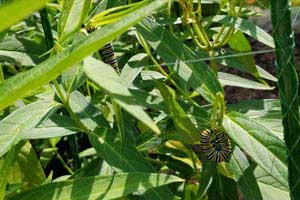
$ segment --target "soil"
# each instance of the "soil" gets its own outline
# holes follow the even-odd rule
[[[276,83],[272,82],[268,82],[271,86],[275,86],[275,89],[271,90],[257,90],[240,88],[236,87],[232,87],[226,86],[224,90],[225,90],[225,94],[231,94],[225,96],[227,103],[235,103],[239,102],[243,100],[254,99],[274,99],[278,98],[278,89]],[[257,65],[258,65],[270,73],[275,76],[276,72],[275,61],[275,53],[266,53],[262,54],[258,54],[254,56]],[[269,49],[269,48],[262,44],[254,40],[250,39],[251,46],[253,51],[258,51],[260,50]],[[299,52],[300,42],[298,39],[300,36],[300,34],[296,34],[298,35],[295,35],[296,45],[295,49],[296,61],[296,66],[299,66]],[[249,75],[233,69],[226,70],[226,73],[227,72],[239,75],[245,77],[250,78]]]

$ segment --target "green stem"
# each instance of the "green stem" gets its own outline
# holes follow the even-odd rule
[[[44,32],[46,45],[47,45],[48,50],[52,49],[54,46],[54,41],[51,29],[51,26],[46,8],[45,8],[40,11],[41,21]],[[65,97],[65,96],[61,89],[57,80],[53,80],[53,83],[58,96],[62,102],[64,106],[70,115],[73,120],[76,121],[79,126],[83,129],[83,126],[79,119],[76,115],[71,109],[69,105],[69,96]],[[76,139],[76,136],[72,136],[68,139],[70,139],[69,143],[71,150],[75,169],[79,169],[80,167],[80,161],[79,157],[77,153],[79,149],[78,148],[78,143]],[[59,160],[63,163],[64,167],[71,173],[69,174],[73,174],[72,170],[71,170],[67,164],[65,164],[61,156],[58,153],[58,156]]]
[[[173,0],[168,0],[168,5],[167,14],[170,21],[172,20],[172,6]],[[174,33],[173,24],[170,24],[169,27],[170,32],[173,33]]]
[[[197,39],[194,33],[194,31],[190,25],[188,23],[187,27],[190,32],[192,39],[195,43],[200,49],[207,50],[207,45],[206,47],[203,43],[202,45],[201,43],[198,39],[198,37]]]
[[[300,200],[300,184],[299,180],[300,174],[300,133],[299,104],[298,100],[299,88],[298,76],[295,65],[294,39],[291,24],[291,13],[289,9],[289,0],[271,0],[271,9],[272,17],[273,33],[276,50],[276,72],[278,80],[279,92],[283,120],[284,134],[284,138],[287,149],[288,157],[287,156],[289,179],[290,195],[292,200]]]
[[[218,76],[218,72],[217,63],[215,59],[215,54],[214,50],[212,50],[210,51],[209,52],[210,61],[209,59],[211,69],[212,69],[216,76]]]
[[[66,164],[61,155],[57,152],[57,154],[56,155],[59,160],[62,164],[63,166],[71,175],[74,174],[74,173],[70,167]]]
[[[204,26],[203,28],[201,21],[199,24],[195,22],[192,22],[192,25],[193,29],[201,42],[209,49],[211,48],[211,45],[208,37],[204,28]]]
[[[46,45],[48,50],[52,49],[54,45],[54,40],[53,38],[51,26],[48,14],[47,8],[43,8],[39,13],[40,13],[41,21],[44,32]]]
[[[1,85],[4,81],[5,80],[3,70],[3,66],[4,65],[0,64],[0,83]]]
[[[142,46],[151,60],[157,68],[162,74],[168,78],[169,78],[168,80],[172,83],[181,94],[194,105],[198,107],[199,106],[186,92],[182,89],[181,88],[172,78],[169,74],[167,74],[161,66],[154,57],[150,51],[150,50],[145,40],[141,35],[137,33],[137,37],[139,40]]]

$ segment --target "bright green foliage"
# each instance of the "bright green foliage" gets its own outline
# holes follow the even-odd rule
[[[37,126],[48,113],[59,105],[57,102],[49,101],[42,101],[40,102],[36,102],[18,109],[0,122],[0,156],[4,155],[12,146],[16,144],[25,137],[33,128]]]
[[[33,200],[43,198],[41,199],[50,200],[54,199],[59,200],[69,199],[80,200],[85,199],[89,200],[96,199],[112,199],[124,196],[133,192],[137,191],[141,192],[154,187],[157,187],[174,182],[181,182],[182,180],[180,178],[168,175],[154,174],[132,173],[120,173],[120,174],[105,176],[97,176],[85,178],[81,178],[73,180],[63,181],[55,183],[47,184],[43,186],[38,189],[34,189],[12,198],[10,199],[21,200]]]
[[[137,23],[146,13],[159,7],[164,4],[161,0],[141,7],[137,12],[131,12],[120,21],[116,23],[111,26],[108,26],[98,31],[84,39],[75,46],[70,47],[65,50],[57,55],[52,57],[31,70],[20,74],[10,79],[0,86],[0,109],[5,108],[16,100],[37,89],[42,85],[47,83],[57,77],[62,72],[69,67],[70,67],[82,60],[83,58],[92,53],[103,46],[108,42],[127,30],[131,26]]]
[[[258,17],[256,12],[246,5],[244,0],[200,1],[186,0],[54,0],[50,2],[26,0],[0,0],[0,200],[71,200],[118,199],[173,200],[177,199],[196,200],[279,200],[299,199],[299,127],[298,83],[293,54],[293,43],[288,11],[281,12],[282,8],[288,9],[287,1],[272,1],[272,14],[275,39],[262,28],[252,22],[251,17]],[[271,93],[278,80],[280,99],[265,99],[247,100],[232,104],[225,103],[231,100],[231,91],[237,91],[249,98],[248,91],[267,90]],[[277,78],[257,64],[255,54],[276,51],[277,61]],[[215,163],[206,155],[209,150],[224,151],[223,144],[232,146],[232,151],[225,162]],[[120,73],[114,70],[104,55],[113,52],[103,52],[101,48],[109,43],[113,46]],[[265,45],[267,49],[253,53],[252,41],[249,37]],[[202,137],[205,129],[213,129],[210,141]],[[215,141],[219,136],[228,141]],[[234,86],[236,90],[227,90]]]
[[[0,15],[1,21],[0,30],[1,32],[18,22],[33,12],[43,7],[46,3],[51,1],[45,0],[36,1],[34,0],[30,0],[26,1],[22,0],[15,0],[17,1],[10,2],[5,4],[1,6],[0,11]]]
[[[91,58],[92,59],[86,59],[84,63],[84,70],[87,76],[109,95],[111,96],[113,100],[129,113],[130,113],[150,128],[157,133],[161,132],[148,115],[143,111],[142,107],[135,105],[131,105],[131,102],[134,102],[134,97],[128,90],[121,82],[121,80],[115,71],[108,65]]]

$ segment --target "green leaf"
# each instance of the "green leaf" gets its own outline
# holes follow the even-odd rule
[[[216,23],[220,23],[222,24],[229,25],[234,24],[234,27],[237,29],[250,36],[266,45],[272,48],[275,48],[273,38],[266,32],[262,29],[255,25],[251,22],[245,19],[232,17],[223,15],[215,15],[217,16],[210,17],[205,20],[209,21],[211,21],[210,20]]]
[[[12,174],[15,175],[19,173],[20,175],[21,182],[27,182],[28,184],[28,188],[29,188],[43,184],[46,178],[42,167],[39,161],[35,151],[30,142],[26,142],[24,146],[21,149],[19,153],[16,158],[15,163],[12,170],[13,170]]]
[[[45,47],[34,42],[23,38],[19,38],[11,36],[6,36],[0,44],[0,61],[9,63],[20,66],[34,66],[44,60],[43,58],[39,58],[41,54],[46,51]]]
[[[63,71],[77,63],[87,56],[96,51],[107,43],[121,34],[140,20],[148,13],[162,6],[166,1],[158,0],[151,2],[148,0],[143,3],[138,5],[136,10],[134,10],[119,21],[109,26],[106,26],[99,30],[91,34],[76,45],[68,48],[64,51],[54,56],[32,69],[8,79],[2,84],[0,86],[0,110],[1,110],[11,104],[16,100],[21,98],[57,77]],[[26,4],[30,5],[27,1]]]
[[[102,158],[96,158],[87,164],[83,167],[76,171],[70,178],[71,179],[76,179],[80,178],[89,177],[93,176],[100,175],[101,171],[101,168],[103,164]]]
[[[64,41],[67,37],[80,30],[82,24],[86,17],[87,17],[91,2],[90,0],[65,0],[64,2],[62,11],[60,15],[58,26],[59,41],[61,42]]]
[[[78,63],[65,71],[61,76],[61,82],[68,95],[73,91],[80,87],[82,85],[83,85],[86,80],[86,75],[85,77],[83,68],[84,66],[83,61],[79,63]],[[78,43],[79,42],[86,37],[86,35],[82,33],[78,34],[77,34],[72,43],[72,45],[76,46]]]
[[[283,133],[282,116],[280,104],[280,101],[276,99],[263,99],[259,100],[250,100],[242,101],[236,104],[229,104],[226,108],[230,111],[236,111],[245,114],[248,118],[256,121],[262,124],[270,130],[278,137],[283,141]]]
[[[264,200],[273,199],[288,200],[292,199],[290,198],[289,189],[288,191],[285,187],[284,189],[280,184],[279,185],[275,179],[267,173],[260,167],[259,166],[255,169],[254,173],[257,179],[258,185],[259,187]]]
[[[0,19],[4,19],[6,20],[1,20],[0,28],[0,32],[8,28],[24,18],[35,11],[42,8],[48,2],[50,1],[46,0],[42,0],[38,1],[34,0],[15,0],[11,2],[0,6]]]
[[[176,96],[175,91],[156,80],[156,84],[168,108],[170,117],[171,117],[173,121],[175,126],[178,130],[179,134],[182,134],[185,139],[184,143],[194,143],[200,139],[199,131],[197,129],[188,117],[184,110],[179,104],[176,100]]]
[[[233,49],[237,51],[239,53],[247,52],[251,52],[252,50],[251,46],[249,43],[249,42],[245,36],[241,31],[237,31],[230,39],[228,42],[229,46]],[[255,62],[254,56],[250,54],[251,55],[245,55],[238,58],[251,74],[258,78],[259,76],[259,74],[256,67]]]
[[[5,196],[7,183],[8,183],[8,175],[15,158],[15,147],[12,147],[8,152],[5,158],[4,157],[4,161],[0,167],[0,200],[3,200]]]
[[[58,102],[49,101],[40,101],[25,106],[18,109],[2,120],[0,122],[0,157],[6,153],[12,146],[16,144],[20,141],[26,138],[26,135],[34,128],[45,118],[48,113],[59,106]]]
[[[97,199],[113,199],[123,197],[134,192],[143,192],[149,189],[165,185],[176,182],[182,182],[183,180],[175,176],[170,175],[145,173],[124,173],[120,174],[117,174],[105,176],[97,176],[85,178],[81,178],[73,180],[64,181],[48,184],[42,186],[28,191],[14,197],[10,200],[35,200],[39,199],[48,200],[54,200],[52,199],[61,200],[70,199],[75,200],[90,199],[88,200]]]
[[[137,54],[131,58],[129,60],[125,65],[122,70],[120,77],[122,79],[122,83],[126,86],[129,87],[138,75],[139,74],[140,74],[143,69],[145,63],[144,62],[144,61],[147,56],[147,54],[141,53],[139,54]]]
[[[202,165],[202,172],[201,176],[199,180],[199,187],[197,192],[197,196],[201,199],[205,196],[208,190],[212,184],[215,176],[216,176],[217,171],[216,170],[216,164],[211,162],[204,162]]]
[[[27,134],[24,137],[24,139],[43,139],[47,138],[60,137],[75,134],[82,131],[73,120],[67,117],[60,115],[52,115],[49,119],[44,122],[37,127],[33,129]]]
[[[238,200],[238,195],[236,183],[231,179],[221,175],[222,174],[216,174],[214,178],[212,183],[207,192],[208,196],[208,199],[213,199],[232,200]]]
[[[163,27],[153,21],[149,19],[144,19],[137,27],[138,32],[141,34],[163,60],[163,61],[167,63],[167,66],[171,67],[171,72],[177,74],[186,82],[203,96],[208,102],[213,102],[215,98],[215,94],[219,92],[223,92],[223,89],[211,69],[203,62],[199,60],[196,54]],[[196,62],[186,62],[191,60]]]
[[[218,76],[219,80],[223,86],[232,86],[244,88],[260,90],[271,90],[275,88],[267,85],[254,81],[232,74],[222,72],[218,72]]]
[[[112,67],[102,62],[92,58],[89,58],[84,61],[84,70],[88,78],[89,78],[94,82],[120,106],[129,113],[135,117],[142,122],[156,133],[159,134],[160,130],[144,110],[139,105],[135,105],[134,102],[135,97],[133,95],[122,82],[120,78]]]
[[[256,69],[248,69],[247,65],[243,64],[242,60],[239,58],[246,56],[242,54],[236,54],[235,52],[228,50],[227,49],[225,53],[215,57],[216,61],[217,62],[225,66],[231,67],[239,70],[243,72],[249,73],[255,77],[257,77],[257,72],[259,77],[276,82],[277,80],[274,76],[269,73],[259,66],[257,65],[255,65]],[[196,50],[197,54],[202,57],[202,60],[210,60],[208,53],[202,50]],[[252,52],[247,52],[249,53],[243,53],[245,54],[252,55]]]
[[[74,91],[70,97],[70,106],[74,113],[80,118],[80,122],[89,130],[93,133],[88,136],[92,145],[96,150],[109,165],[117,169],[128,172],[143,172],[150,173],[155,172],[154,168],[151,165],[144,157],[141,153],[140,153],[132,146],[130,142],[126,146],[126,148],[122,148],[120,145],[119,139],[116,138],[116,135],[111,129],[100,110],[90,103],[78,92]],[[174,198],[174,194],[167,188],[162,188],[159,190],[154,190],[148,195],[146,199],[160,199],[163,195],[166,200],[170,200]]]
[[[78,92],[76,91],[71,94],[70,99],[70,106],[74,113],[78,115],[83,125],[93,132],[90,136],[90,140],[92,144],[96,150],[104,159],[107,162],[112,166],[116,167],[125,171],[153,172],[150,164],[146,161],[142,155],[138,152],[129,144],[126,149],[122,149],[119,142],[116,138],[116,134],[110,127],[106,120],[105,120],[101,111],[92,104],[86,101],[85,98]]]
[[[243,72],[251,73],[248,68],[244,65],[243,64],[239,58],[238,56],[237,58],[233,52],[230,52],[226,51],[228,52],[220,57],[224,57],[222,58],[218,58],[217,61],[223,65],[237,69]],[[276,82],[277,80],[274,76],[269,73],[259,66],[255,64],[256,70],[258,73],[259,77]],[[255,78],[255,74],[251,74],[254,76]]]
[[[248,161],[246,156],[243,153],[238,147],[235,147],[229,164],[232,171],[234,172],[235,176],[235,180],[237,183],[237,185],[241,192],[244,199],[247,200],[254,200],[252,199],[258,200],[262,200],[263,198],[260,191],[253,172],[253,168],[252,167]]]
[[[280,139],[273,135],[271,131],[262,125],[254,121],[250,120],[243,115],[235,112],[231,112],[231,113],[225,116],[223,122],[223,126],[225,130],[232,140],[241,148],[261,167],[280,184],[284,187],[288,189],[288,177],[287,166],[286,159],[287,161],[287,156],[284,143]]]

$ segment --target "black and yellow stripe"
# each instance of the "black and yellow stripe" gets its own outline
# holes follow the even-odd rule
[[[103,61],[104,62],[112,66],[116,71],[116,72],[120,74],[120,72],[118,64],[114,50],[111,44],[112,43],[110,43],[106,44],[102,49],[100,49],[99,53],[101,54]]]
[[[213,131],[208,129],[207,129],[202,132],[200,136],[201,142],[201,152],[205,155],[208,160],[214,161],[218,163],[223,162],[229,159],[231,152],[232,151],[230,142],[226,134],[223,132],[217,129]]]

